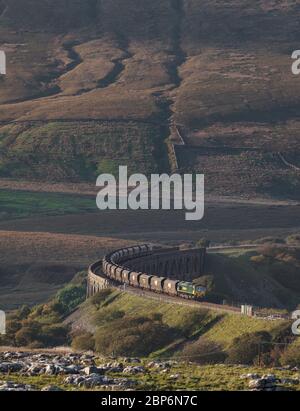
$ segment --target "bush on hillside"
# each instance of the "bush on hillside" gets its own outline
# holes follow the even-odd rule
[[[21,307],[17,310],[16,316],[21,320],[25,319],[30,315],[31,311],[30,307],[29,307],[25,305]]]
[[[22,328],[22,322],[15,318],[8,318],[6,322],[6,333],[3,337],[2,335],[0,340],[2,345],[15,345],[15,336],[18,331]]]
[[[17,346],[27,346],[34,341],[36,341],[40,339],[41,333],[41,324],[35,321],[25,321],[20,329],[16,332],[15,337],[15,342]]]
[[[63,308],[64,313],[67,314],[69,313],[80,304],[84,301],[86,296],[86,292],[85,287],[77,285],[70,285],[58,292],[56,299],[57,301]]]
[[[186,337],[190,337],[193,333],[199,330],[204,327],[206,318],[207,318],[208,314],[208,310],[203,309],[199,309],[191,313],[185,313],[182,317],[181,325],[180,330],[182,334]]]
[[[260,353],[262,354],[270,350],[270,346],[267,344],[262,344],[271,341],[271,337],[269,333],[265,332],[257,332],[252,334],[248,333],[234,339],[232,344],[228,352],[228,356],[225,363],[232,364],[240,364],[251,365],[255,363]]]
[[[226,359],[227,355],[223,350],[220,345],[214,342],[208,340],[202,337],[196,341],[192,343],[188,343],[181,352],[180,356],[182,356],[184,360],[195,362],[199,364],[211,364],[224,363],[225,359]]]
[[[103,309],[100,313],[97,312],[94,317],[93,320],[94,325],[99,326],[103,325],[108,324],[116,320],[122,319],[125,315],[125,312],[123,311],[108,307]]]
[[[258,250],[259,254],[260,254],[270,259],[270,261],[275,260],[281,261],[289,263],[300,263],[300,250],[296,248],[288,248],[280,246],[275,246],[267,245],[269,246],[264,246],[262,247]]]
[[[127,316],[123,318],[112,322],[108,325],[99,329],[96,333],[95,338],[95,350],[105,355],[124,356],[145,356],[163,347],[172,341],[174,334],[174,330],[161,322],[145,317],[133,317]]]
[[[61,346],[65,345],[69,343],[69,339],[68,334],[69,330],[68,327],[60,324],[53,324],[49,325],[46,325],[42,326],[39,339],[37,340],[42,343],[44,347],[50,347]]]
[[[62,324],[63,317],[68,314],[81,303],[85,300],[86,288],[83,280],[82,273],[79,273],[75,282],[77,284],[71,284],[59,291],[54,299],[46,304],[41,304],[31,308],[24,306],[15,311],[10,314],[7,320],[7,331],[6,335],[0,338],[0,345],[4,345],[36,347],[52,347],[58,345],[63,345],[69,342],[69,329]]]
[[[85,287],[86,289],[87,281],[87,276],[86,271],[82,271],[77,273],[76,273],[71,282],[71,284],[75,285],[79,285]]]
[[[268,258],[266,256],[262,255],[256,255],[251,257],[250,256],[250,261],[256,265],[258,266],[259,265],[263,265],[269,262]]]
[[[290,345],[285,349],[280,358],[280,364],[284,366],[300,367],[300,347],[299,343],[295,343]]]
[[[97,173],[100,174],[105,174],[107,173],[116,176],[118,176],[119,170],[119,165],[118,161],[110,159],[104,159],[100,161],[97,167]]]
[[[92,297],[91,297],[90,301],[92,305],[94,305],[98,307],[100,307],[107,298],[111,295],[112,291],[111,289],[103,289],[97,293]]]
[[[72,348],[76,350],[83,351],[93,351],[95,346],[95,340],[92,333],[86,332],[84,333],[83,333],[74,337],[72,341]]]
[[[294,234],[289,236],[288,236],[286,240],[287,243],[290,244],[295,245],[299,245],[300,243],[300,234]]]
[[[211,247],[210,246],[211,241],[205,238],[203,238],[199,240],[196,243],[196,247],[203,248],[203,247],[207,248]]]
[[[266,237],[255,240],[254,239],[253,243],[258,244],[285,244],[285,240],[281,238],[275,237]]]

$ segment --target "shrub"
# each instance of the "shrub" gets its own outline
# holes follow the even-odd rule
[[[266,256],[262,255],[255,255],[250,258],[250,261],[256,265],[262,265],[267,263],[268,262],[268,258],[267,260]]]
[[[31,311],[31,309],[27,306],[25,305],[18,309],[18,310],[16,314],[17,317],[21,320],[25,319],[30,315]]]
[[[61,304],[62,307],[65,315],[69,313],[80,304],[85,300],[86,292],[85,287],[76,285],[70,285],[58,292],[56,299],[59,304]]]
[[[209,310],[202,309],[200,310],[195,310],[194,312],[190,313],[184,314],[182,318],[182,324],[183,324],[180,328],[181,333],[186,337],[190,337],[193,333],[203,327],[204,322],[207,317],[208,311]]]
[[[188,343],[184,348],[181,354],[184,359],[201,364],[211,364],[224,363],[227,355],[222,349],[221,346],[214,342],[205,339],[201,337],[196,341],[192,343]]]
[[[15,342],[17,346],[26,346],[30,344],[31,342],[36,341],[40,339],[41,330],[41,326],[39,323],[32,321],[26,321],[22,327],[22,328],[17,331],[15,335]]]
[[[97,325],[103,325],[103,324],[112,322],[112,321],[120,319],[124,317],[125,315],[126,314],[122,311],[109,308],[102,310],[101,313],[96,313],[95,317],[94,318],[94,324]]]
[[[110,289],[103,289],[94,295],[90,300],[92,305],[94,305],[100,307],[103,302],[109,297],[112,292]]]
[[[95,346],[95,340],[93,336],[93,334],[87,332],[82,334],[81,334],[74,337],[72,341],[72,348],[76,350],[85,351],[93,351]]]
[[[282,247],[277,246],[273,245],[266,245],[261,247],[260,247],[258,251],[260,254],[271,259],[276,259],[278,255],[279,254],[285,249]]]
[[[265,237],[254,241],[254,243],[259,244],[285,244],[285,240],[281,238],[273,237]]]
[[[44,347],[43,343],[40,341],[35,341],[31,342],[29,345],[28,343],[28,348],[33,349],[40,349]]]
[[[200,248],[205,247],[205,248],[209,248],[210,246],[211,241],[205,238],[203,238],[201,239],[196,242],[196,246]]]
[[[65,306],[61,303],[57,301],[53,301],[48,304],[44,306],[44,307],[41,314],[43,315],[47,314],[52,313],[60,315],[63,315],[65,310]]]
[[[119,170],[119,162],[111,159],[104,159],[100,161],[97,167],[97,173],[100,174],[107,174],[105,173],[111,174],[115,176],[118,176]]]
[[[15,336],[18,331],[22,328],[22,323],[18,320],[14,318],[10,319],[8,319],[6,323],[6,334],[4,339],[3,337],[3,344],[7,344],[8,343],[12,345],[15,345]]]
[[[300,243],[300,234],[295,234],[288,236],[286,240],[288,244],[292,244],[299,245]]]
[[[152,319],[143,317],[126,317],[114,321],[108,326],[99,328],[95,336],[95,350],[105,355],[130,356],[143,356],[148,355],[169,343],[173,338],[175,331],[160,321],[156,321]]]
[[[271,337],[269,333],[265,332],[257,332],[252,334],[248,334],[248,333],[234,339],[232,345],[228,351],[228,356],[226,362],[230,364],[244,364],[249,365],[254,364],[260,352],[262,354],[270,350],[270,346],[261,343],[271,341]]]
[[[73,278],[71,282],[71,284],[76,285],[78,285],[86,287],[87,281],[87,276],[86,271],[80,271],[82,272],[78,272]]]
[[[46,325],[42,326],[40,334],[40,336],[38,339],[45,347],[49,347],[60,346],[67,344],[69,342],[68,333],[68,327],[58,324],[54,324],[50,325]]]
[[[299,343],[295,343],[288,346],[281,356],[280,361],[281,365],[285,366],[288,365],[294,367],[299,367],[300,365],[300,347]]]

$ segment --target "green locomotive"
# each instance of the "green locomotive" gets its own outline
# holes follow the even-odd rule
[[[195,285],[189,282],[179,282],[177,286],[177,291],[178,295],[179,295],[186,298],[192,298],[196,299],[204,297],[206,293],[207,289],[204,287]]]

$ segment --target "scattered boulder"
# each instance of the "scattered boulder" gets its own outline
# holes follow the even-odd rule
[[[249,374],[244,374],[239,377],[242,379],[247,379],[256,380],[260,378],[260,375],[259,374],[251,373],[247,373]]]
[[[41,391],[64,391],[64,390],[57,386],[53,385],[49,385],[44,387],[43,387]]]
[[[125,363],[129,363],[133,364],[131,363],[135,363],[138,364],[136,363],[141,363],[141,360],[137,358],[124,358],[123,361]]]
[[[180,375],[178,374],[172,374],[172,376],[171,374],[169,378],[173,380],[176,380],[180,378]]]
[[[56,375],[63,374],[64,372],[64,368],[61,366],[57,364],[48,364],[45,369],[44,373],[47,375]]]
[[[282,378],[281,380],[280,378],[280,383],[286,385],[298,385],[300,383],[300,379],[299,378],[295,379],[289,378]]]
[[[95,374],[99,374],[103,375],[104,373],[103,368],[99,368],[95,366],[88,366],[83,369],[83,372],[87,375]]]
[[[170,367],[176,363],[174,362],[166,362],[156,361],[152,361],[147,364],[147,366],[150,368],[163,369],[172,368]]]
[[[24,366],[24,364],[17,362],[4,362],[0,363],[0,373],[12,373],[21,371]]]
[[[126,366],[128,367],[124,368],[123,373],[126,374],[132,374],[145,373],[146,371],[144,367],[142,366]]]
[[[35,391],[35,390],[34,386],[26,384],[19,384],[9,381],[5,381],[7,382],[0,382],[0,392],[5,391]]]
[[[107,384],[110,384],[113,380],[108,378],[108,377],[97,374],[91,374],[87,376],[72,376],[68,377],[63,381],[68,384],[75,385],[79,387],[92,388]]]

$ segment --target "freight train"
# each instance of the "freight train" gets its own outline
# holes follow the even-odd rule
[[[163,293],[173,296],[177,296],[190,299],[201,299],[206,293],[206,288],[201,286],[197,286],[190,282],[186,282],[170,279],[165,277],[161,277],[140,272],[136,272],[131,270],[125,266],[121,266],[124,261],[126,266],[126,261],[144,256],[151,255],[154,249],[152,245],[145,244],[139,246],[124,248],[113,252],[104,257],[102,263],[102,270],[107,277],[119,283],[126,284],[130,286],[152,291],[158,293]]]

